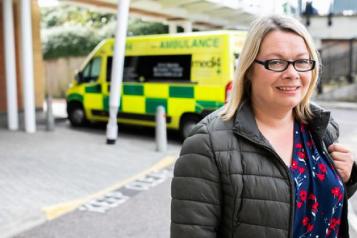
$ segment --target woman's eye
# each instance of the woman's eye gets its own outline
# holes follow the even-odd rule
[[[282,61],[278,60],[273,60],[275,61],[270,61],[270,65],[283,65],[284,63]]]
[[[308,60],[303,59],[295,61],[299,64],[307,64],[310,62]]]

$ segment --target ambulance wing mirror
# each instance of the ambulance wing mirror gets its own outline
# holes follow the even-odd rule
[[[79,84],[83,82],[83,75],[82,71],[77,71],[75,75],[75,79]]]

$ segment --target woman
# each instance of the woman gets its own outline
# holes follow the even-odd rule
[[[299,22],[291,18],[280,16],[268,16],[257,20],[252,24],[242,51],[231,97],[223,109],[211,114],[198,124],[184,143],[179,158],[176,163],[172,183],[171,226],[171,238],[230,237],[230,238],[255,237],[279,238],[284,237],[348,237],[347,200],[357,189],[357,168],[350,151],[340,144],[335,144],[338,136],[338,128],[328,112],[309,102],[317,82],[320,64],[317,52],[307,31]]]

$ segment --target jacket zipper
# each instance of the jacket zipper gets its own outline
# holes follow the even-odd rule
[[[274,155],[285,170],[286,171],[290,187],[290,201],[291,199],[290,205],[291,203],[290,209],[290,213],[291,215],[289,221],[289,226],[288,237],[291,238],[293,237],[293,231],[292,233],[293,227],[293,222],[295,210],[295,190],[294,183],[290,175],[290,173],[289,169],[279,155],[271,148],[266,145],[253,140],[246,136],[241,134],[238,134],[241,136],[251,142],[255,144],[259,145],[270,152]]]

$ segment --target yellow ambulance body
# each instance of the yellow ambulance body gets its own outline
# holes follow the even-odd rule
[[[185,138],[194,124],[206,115],[224,104],[232,81],[235,63],[244,42],[246,33],[242,31],[216,31],[212,32],[181,33],[172,35],[156,35],[128,37],[126,43],[126,47],[123,80],[118,117],[118,122],[128,124],[148,126],[155,126],[155,116],[156,108],[160,105],[165,107],[167,123],[168,128],[180,130],[181,136]],[[67,106],[68,118],[73,126],[79,126],[89,121],[107,121],[109,113],[109,101],[111,72],[114,47],[114,39],[105,39],[89,55],[80,69],[67,92]]]

